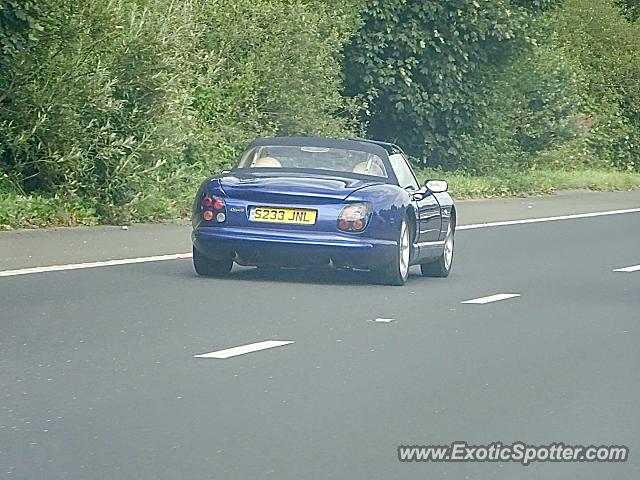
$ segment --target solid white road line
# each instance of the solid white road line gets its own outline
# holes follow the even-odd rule
[[[72,270],[139,263],[154,262],[159,261],[191,258],[192,253],[177,254],[154,256],[94,262],[29,268],[21,269],[0,271],[0,277],[8,277],[36,273]],[[508,221],[465,225],[458,226],[456,230],[467,230],[494,227],[544,222],[585,218],[632,213],[640,213],[640,208],[628,209],[579,214]]]
[[[640,213],[640,208],[631,208],[633,209],[628,209],[577,214],[557,216],[526,219],[521,220],[505,221],[487,223],[464,225],[458,226],[456,230],[465,230],[503,226],[536,223],[541,223],[553,221],[566,220],[585,218],[633,213]]]
[[[485,304],[497,301],[503,300],[520,296],[520,294],[507,294],[501,293],[503,294],[496,294],[489,296],[474,299],[461,302],[461,303],[466,304]]]
[[[204,354],[194,355],[195,358],[209,358],[224,359],[258,351],[282,346],[294,343],[293,341],[281,341],[269,340],[256,343],[239,346],[209,353]]]
[[[615,272],[631,272],[640,271],[640,265],[634,265],[636,266],[632,266],[616,269],[612,270]]]
[[[174,254],[155,256],[123,259],[84,263],[48,266],[42,267],[37,267],[13,270],[0,271],[0,277],[5,277],[23,275],[35,273],[62,271],[121,265],[172,260],[190,257],[191,253],[184,253],[182,254]]]

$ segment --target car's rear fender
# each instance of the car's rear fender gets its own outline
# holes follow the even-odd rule
[[[350,203],[361,202],[369,202],[373,208],[373,212],[370,227],[376,233],[376,238],[397,241],[399,233],[400,224],[407,213],[407,209],[413,208],[410,196],[405,190],[393,185],[386,184],[365,187],[355,192],[347,198],[346,202]]]

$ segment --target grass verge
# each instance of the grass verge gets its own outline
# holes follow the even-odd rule
[[[418,173],[421,179],[443,179],[449,182],[450,192],[456,199],[504,197],[532,194],[548,194],[561,190],[584,189],[599,191],[620,191],[640,189],[640,173],[629,173],[588,169],[574,171],[552,170],[533,170],[525,172],[503,172],[498,175],[472,176],[459,172],[445,172],[434,170],[423,170]],[[92,200],[74,197],[35,195],[22,195],[0,190],[0,230],[64,226],[94,225],[102,223]],[[191,199],[197,186],[178,182],[172,187],[170,196],[166,195],[166,190],[151,190],[150,194],[132,203],[121,217],[133,222],[150,222],[169,221],[187,217],[191,207]]]
[[[590,169],[572,171],[554,170],[532,170],[524,172],[502,172],[498,175],[471,176],[460,172],[443,172],[435,170],[424,170],[419,173],[420,179],[443,179],[448,181],[450,194],[457,199],[505,197],[529,194],[550,194],[560,190],[567,190],[584,189],[596,191],[622,191],[640,189],[640,173],[631,173]]]
[[[99,223],[99,219],[94,209],[87,201],[76,198],[67,198],[57,195],[46,196],[42,195],[21,195],[14,193],[0,192],[0,230],[8,230],[16,228],[35,228],[53,226],[63,226],[94,225]]]

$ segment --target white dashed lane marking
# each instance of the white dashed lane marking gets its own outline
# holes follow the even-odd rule
[[[612,271],[617,272],[629,272],[627,273],[633,272],[640,271],[640,265],[634,265],[636,266],[632,266],[615,269]]]
[[[519,297],[521,294],[508,293],[510,294],[504,293],[499,293],[501,294],[496,294],[489,296],[468,300],[462,302],[460,303],[467,304],[485,304],[512,298]]]
[[[245,354],[282,346],[295,343],[292,341],[281,341],[269,340],[240,346],[239,346],[226,349],[203,354],[194,355],[195,358],[206,358],[225,359]]]

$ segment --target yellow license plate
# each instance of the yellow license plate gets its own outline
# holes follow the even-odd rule
[[[264,207],[253,207],[250,212],[249,220],[259,222],[314,225],[316,223],[317,215],[317,210],[296,209],[286,208]]]

